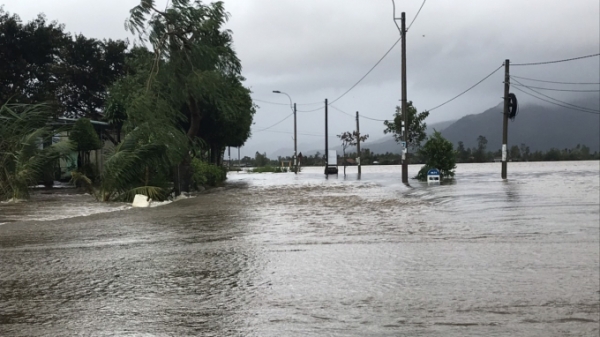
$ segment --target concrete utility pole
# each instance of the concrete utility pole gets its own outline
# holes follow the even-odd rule
[[[509,110],[509,98],[510,82],[509,67],[510,61],[506,58],[505,63],[504,95],[503,121],[503,127],[502,150],[502,164],[501,175],[502,179],[507,179],[507,142]]]
[[[296,107],[296,103],[293,104],[294,122],[294,171],[296,175],[298,172],[298,168],[297,149],[297,130],[296,111],[297,113]]]
[[[325,174],[328,175],[327,167],[328,163],[328,101],[329,100],[325,99]]]
[[[357,144],[357,156],[358,174],[360,178],[361,172],[361,167],[360,158],[361,154],[360,149],[360,138],[359,119],[359,113],[357,110],[356,114],[356,118]]]
[[[406,43],[405,12],[401,12],[401,37],[402,41],[401,45],[402,71],[402,77],[401,81],[402,89],[401,108],[404,122],[404,132],[403,139],[406,145],[402,155],[402,181],[404,184],[408,184],[408,166],[407,162],[408,146],[408,121],[407,100],[406,61]]]

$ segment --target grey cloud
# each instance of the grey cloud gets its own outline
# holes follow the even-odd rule
[[[600,3],[596,0],[540,0],[470,1],[466,0],[438,1],[428,0],[407,37],[409,99],[421,110],[440,104],[466,89],[498,67],[507,57],[513,62],[547,61],[600,52]],[[247,86],[251,87],[254,98],[287,104],[287,97],[270,93],[275,89],[288,92],[296,102],[313,102],[336,98],[362,77],[398,38],[399,33],[392,20],[392,0],[225,0],[225,7],[232,15],[227,27],[233,31],[235,48],[242,62]],[[125,38],[129,36],[122,27],[129,10],[138,0],[92,2],[88,1],[5,0],[5,9],[29,19],[40,11],[67,25],[67,30],[95,37]],[[363,114],[379,119],[391,118],[400,97],[400,46],[397,46],[370,75],[334,106],[352,114],[358,110]],[[480,112],[499,103],[502,95],[503,69],[459,99],[431,113],[430,123]],[[585,80],[598,82],[600,75],[598,58],[548,66],[511,68],[512,73],[527,77],[570,81]],[[256,132],[280,120],[289,113],[289,107],[257,102],[260,107],[255,118],[254,135],[242,153],[252,155],[256,150],[273,151],[268,148],[290,143],[289,133]],[[323,111],[298,114],[298,133],[323,134]],[[332,134],[354,128],[354,119],[331,109]],[[418,0],[397,0],[397,12],[405,11],[409,23],[423,1]],[[382,123],[365,120],[361,126],[362,131],[378,137],[382,135]],[[290,118],[271,130],[290,133],[293,125]],[[576,98],[576,94],[555,92],[551,96],[565,100]],[[519,95],[522,103],[543,103],[527,96]],[[299,136],[300,142],[310,138],[314,143],[316,137]],[[301,106],[302,111],[310,109],[317,106]],[[160,0],[157,5],[163,7],[167,0]]]

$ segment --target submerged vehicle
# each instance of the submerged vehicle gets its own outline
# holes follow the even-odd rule
[[[335,150],[328,150],[327,162],[325,168],[325,172],[324,172],[326,175],[331,174],[338,174],[337,157],[337,151]]]

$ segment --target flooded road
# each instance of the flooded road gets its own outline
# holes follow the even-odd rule
[[[411,189],[401,184],[399,166],[365,166],[360,181],[351,167],[347,176],[325,178],[321,168],[304,168],[300,174],[231,174],[225,187],[192,198],[149,209],[134,209],[49,221],[26,217],[26,222],[14,221],[19,208],[11,208],[12,221],[0,226],[0,336],[491,336],[599,336],[600,297],[600,165],[596,162],[509,163],[507,182],[500,179],[500,163],[459,165],[455,183],[431,187],[413,180]],[[410,176],[415,176],[419,166],[410,166]],[[8,207],[0,204],[0,215]]]

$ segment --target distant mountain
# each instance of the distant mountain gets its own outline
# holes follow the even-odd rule
[[[524,143],[533,151],[539,150],[546,151],[552,148],[564,149],[574,147],[578,144],[586,145],[593,151],[600,151],[600,115],[571,110],[556,106],[527,105],[520,107],[519,112],[514,121],[509,120],[508,131],[508,147]],[[482,135],[488,140],[487,149],[494,151],[501,148],[503,115],[501,105],[479,114],[465,116],[443,130],[442,135],[456,145],[461,140],[466,148],[473,148],[477,146],[477,136]],[[598,98],[593,98],[572,103],[576,105],[598,109],[600,104]]]
[[[387,152],[400,154],[401,149],[400,145],[395,141],[393,136],[388,134],[384,136],[384,137],[374,141],[368,141],[361,145],[361,149],[369,149],[372,153],[379,154],[387,153]],[[429,124],[427,126],[426,133],[428,135],[433,133],[434,129],[440,132],[457,121],[453,120],[451,121],[447,121]],[[355,152],[357,148],[353,147],[347,148],[347,152]],[[338,146],[331,148],[337,150],[340,154],[342,151],[341,146]]]
[[[533,151],[539,150],[546,151],[552,148],[574,148],[578,144],[586,145],[593,151],[600,151],[600,115],[572,110],[556,106],[525,105],[520,107],[519,112],[514,121],[509,120],[508,131],[508,147],[524,143]],[[478,114],[469,115],[457,120],[429,124],[426,131],[428,135],[432,133],[434,129],[441,132],[443,136],[452,142],[456,147],[459,141],[463,141],[465,148],[473,148],[477,146],[477,137],[482,134],[488,141],[487,150],[494,151],[501,149],[502,131],[502,104]],[[395,142],[392,135],[386,135],[382,138],[361,144],[362,149],[368,148],[373,153],[380,154],[388,152],[393,153],[400,153],[400,145]],[[308,144],[302,144],[298,149],[313,149],[301,152],[306,156],[313,155],[318,151],[323,154],[323,140]],[[600,109],[600,97],[594,97],[570,103],[576,105],[590,108],[596,110]],[[287,156],[293,153],[293,148],[283,148],[271,154],[267,154],[270,159],[279,156]],[[337,145],[329,148],[342,152],[341,146]],[[349,147],[346,152],[356,152],[355,147]],[[329,144],[337,144],[337,139],[331,138]]]

